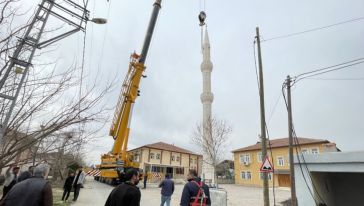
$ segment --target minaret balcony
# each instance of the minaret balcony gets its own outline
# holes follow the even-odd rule
[[[211,73],[213,66],[213,65],[211,61],[203,61],[201,64],[201,71],[210,71]]]
[[[213,93],[209,92],[205,92],[201,94],[200,99],[201,97],[201,102],[203,103],[208,102],[212,103],[214,98],[214,97]]]

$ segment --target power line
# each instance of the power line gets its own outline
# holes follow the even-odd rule
[[[256,36],[253,43],[253,47],[254,61],[255,69],[256,77],[258,88],[259,93],[260,95],[260,91],[259,78],[257,65],[256,61],[257,63],[256,54],[255,46],[256,40]]]
[[[364,80],[364,77],[360,77],[358,78],[307,78],[305,79],[314,80],[326,80],[330,81],[328,80],[337,81],[359,81]]]
[[[321,71],[332,68],[339,66],[340,66],[351,63],[362,60],[364,60],[364,57],[360,57],[362,58],[359,58],[345,62],[341,63],[326,67],[313,70],[308,72],[302,73],[296,76],[297,79],[298,77],[313,73]]]
[[[319,70],[323,72],[316,73],[306,76],[299,78],[296,79],[292,85],[293,85],[302,80],[303,79],[311,77],[316,76],[327,73],[334,71],[340,70],[356,65],[364,63],[364,61],[361,61],[347,65],[332,69],[330,69],[325,71]],[[331,68],[333,67],[329,67],[327,68]]]
[[[278,36],[270,38],[261,41],[264,42],[271,41],[273,40],[286,38],[294,36],[303,34],[320,30],[326,29],[340,25],[350,23],[352,22],[364,20],[364,17],[360,17],[358,18],[352,19],[340,22],[325,26],[319,27],[314,28],[306,30],[300,32],[296,32],[288,34]]]
[[[102,62],[103,64],[104,50],[106,38],[108,31],[108,25],[110,24],[106,24],[106,27],[104,31],[102,43],[101,50],[100,58],[99,59],[97,69],[95,81],[96,81],[99,75],[99,74],[101,67]],[[107,17],[105,18],[109,19],[110,15],[111,4],[113,3],[109,2],[108,5],[107,13]]]
[[[305,160],[305,158],[302,152],[298,152],[298,150],[297,146],[299,147],[300,151],[302,151],[301,146],[299,142],[298,138],[295,131],[294,126],[293,127],[293,132],[294,138],[296,142],[296,152],[298,161],[301,166],[300,158],[299,155],[301,155],[303,162],[303,164],[305,167],[309,177],[312,183],[313,189],[314,191],[318,196],[321,202],[321,203],[325,203],[324,199],[322,197],[318,191],[318,190],[315,183],[312,180],[312,176]]]
[[[304,180],[306,186],[311,196],[317,205],[318,205],[317,201],[309,185],[303,170],[302,168],[302,164],[300,159],[299,154],[297,147],[297,145],[300,149],[301,151],[301,147],[299,142],[295,131],[294,126],[292,126],[294,138],[293,139],[295,140],[296,148],[295,146],[297,158],[301,173]],[[307,172],[309,175],[313,186],[314,192],[316,192],[321,200],[322,201],[324,202],[322,198],[318,192],[316,188],[314,183],[312,182],[312,178],[306,162],[303,156],[303,163],[306,167]],[[284,89],[286,85],[287,87],[286,81],[285,81],[282,86],[282,93],[286,107],[287,111],[288,109],[288,103],[286,97],[285,91]],[[301,155],[303,155],[302,152]]]
[[[268,121],[268,125],[270,121],[273,116],[273,115],[275,112],[280,99],[281,99],[281,95],[279,92],[277,99],[273,108],[269,116]]]

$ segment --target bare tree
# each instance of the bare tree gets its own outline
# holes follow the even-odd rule
[[[83,145],[101,128],[108,118],[106,112],[108,109],[104,100],[105,95],[111,91],[113,83],[109,83],[105,82],[101,88],[95,83],[87,88],[81,88],[81,82],[87,82],[80,77],[80,68],[74,65],[68,68],[64,66],[59,71],[49,63],[45,63],[41,58],[45,52],[38,52],[34,61],[35,62],[28,74],[26,82],[23,86],[9,122],[5,129],[4,140],[0,147],[0,171],[14,161],[19,164],[25,163],[30,161],[35,162],[38,154],[50,152],[58,152],[63,149],[64,153],[70,153],[77,156]],[[15,20],[23,15],[28,11],[21,11],[21,0],[0,0],[0,79],[4,70],[8,66],[10,58],[18,43],[18,38],[22,36],[29,23],[20,24]],[[56,137],[63,133],[76,130],[81,132],[77,135],[80,137],[71,141],[64,142]],[[0,102],[0,120],[4,118],[6,109],[10,106],[8,103]],[[9,89],[13,88],[10,83]],[[50,30],[47,32],[52,32],[55,30]],[[24,153],[29,154],[24,156]]]
[[[99,91],[94,87],[83,93],[81,97],[72,94],[72,91],[78,91],[79,79],[73,77],[76,70],[70,70],[58,75],[50,74],[45,78],[36,79],[29,82],[24,88],[21,96],[18,100],[4,137],[5,141],[1,148],[0,161],[0,168],[3,168],[13,161],[25,150],[34,149],[36,153],[52,152],[68,146],[70,144],[77,145],[84,144],[106,121],[107,117],[106,113],[107,109],[103,103],[103,98],[111,89],[111,84]],[[77,139],[77,141],[68,141],[61,145],[58,141],[50,141],[58,133],[77,129],[83,127],[83,138]],[[23,161],[28,161],[24,158]],[[92,126],[87,125],[92,124]]]
[[[45,138],[44,140],[40,141],[32,152],[32,163],[40,162],[44,161],[48,162],[51,166],[52,170],[50,174],[55,181],[64,180],[69,170],[72,165],[84,165],[83,156],[81,151],[84,145],[93,138],[88,135],[84,135],[83,131],[74,131],[62,132],[58,132]]]
[[[211,165],[215,171],[214,177],[215,183],[217,179],[216,174],[216,167],[223,158],[224,150],[229,136],[232,130],[231,126],[230,126],[223,120],[219,120],[215,118],[208,118],[206,122],[198,124],[193,132],[191,137],[191,141],[201,148],[201,152],[207,156],[203,158],[204,163]]]

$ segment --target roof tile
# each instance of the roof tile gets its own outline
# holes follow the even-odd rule
[[[149,144],[139,147],[140,148],[145,147],[155,149],[165,150],[175,152],[184,153],[188,154],[201,155],[189,150],[184,149],[171,144],[169,144],[162,142],[156,142],[158,143]],[[133,150],[135,150],[134,148]]]
[[[289,145],[289,138],[282,138],[278,139],[270,140],[270,147],[272,148],[285,147]],[[331,143],[327,140],[321,139],[316,139],[297,137],[299,138],[297,138],[300,145],[312,144],[317,143]],[[258,142],[254,145],[252,145],[238,149],[232,151],[233,153],[238,152],[256,150],[261,149],[261,142]],[[296,145],[295,142],[294,145]]]

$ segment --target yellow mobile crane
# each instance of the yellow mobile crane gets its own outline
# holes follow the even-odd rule
[[[161,8],[161,0],[156,0],[154,4],[152,13],[143,45],[141,54],[139,55],[135,53],[131,55],[128,72],[122,85],[121,91],[116,108],[111,128],[109,133],[113,138],[115,140],[112,151],[107,154],[102,155],[101,159],[101,163],[99,166],[100,172],[100,181],[112,184],[117,184],[123,181],[123,173],[126,169],[131,168],[139,169],[139,163],[133,162],[133,157],[127,155],[127,149],[129,136],[131,116],[134,102],[139,94],[139,85],[142,77],[147,77],[143,75],[145,68],[145,62],[154,30],[159,12]]]

